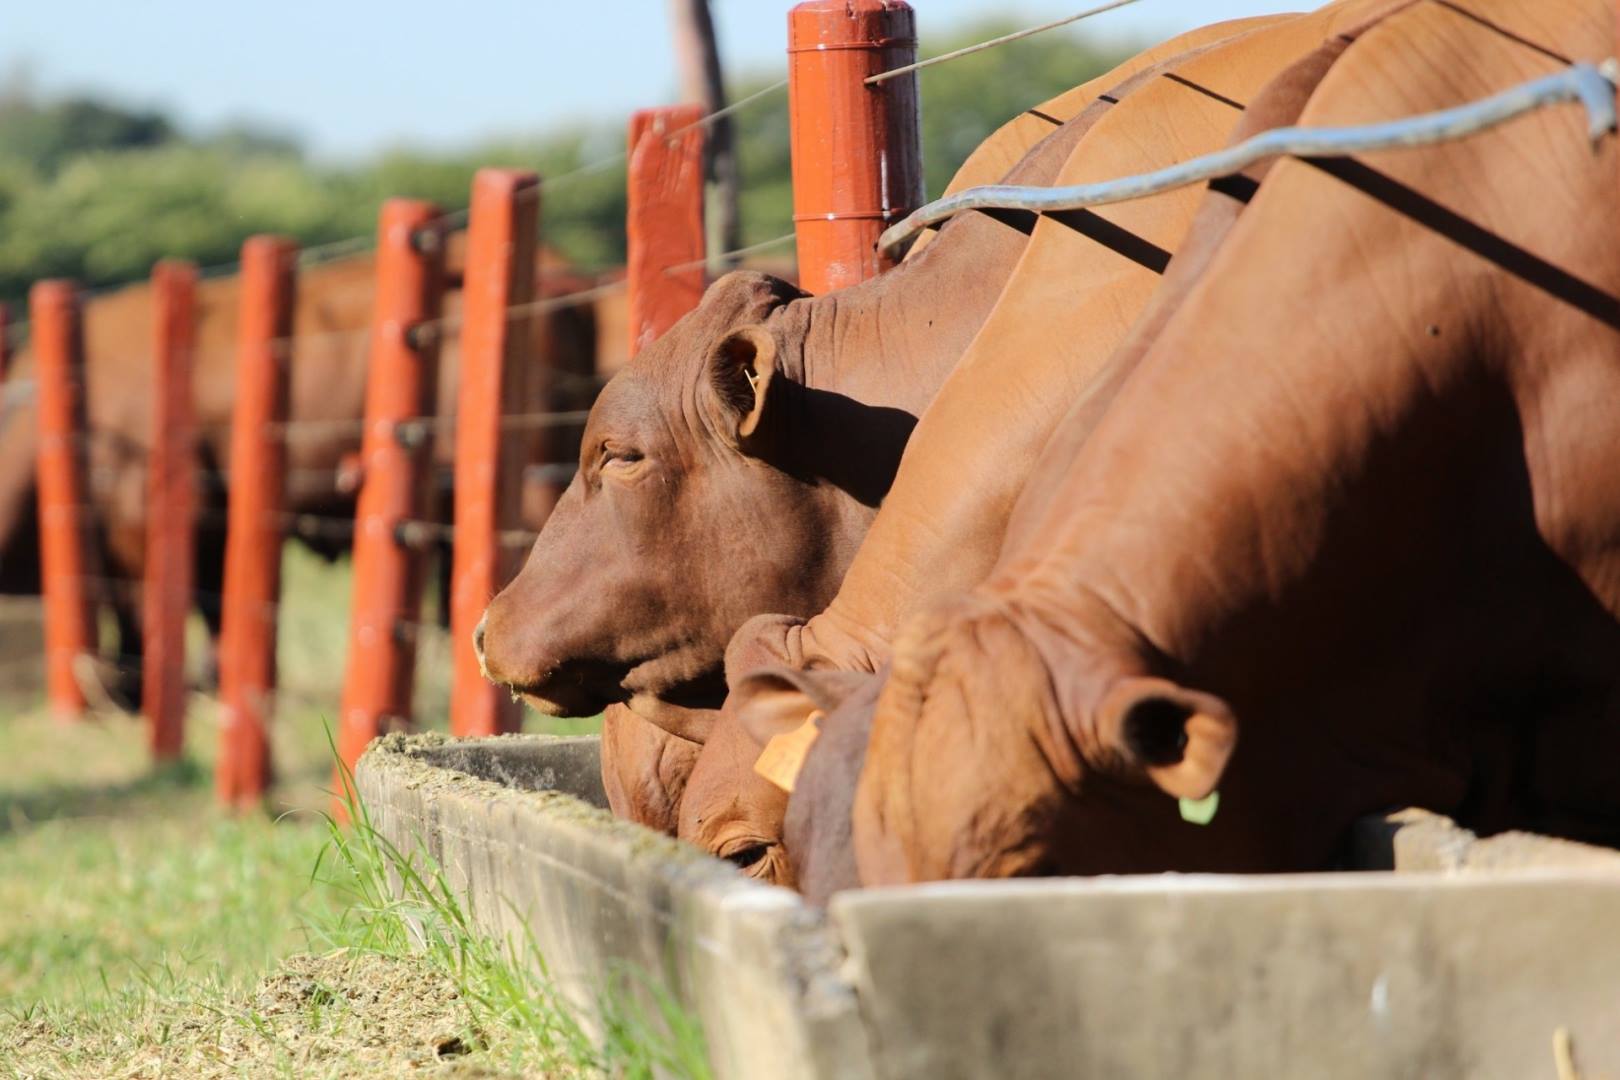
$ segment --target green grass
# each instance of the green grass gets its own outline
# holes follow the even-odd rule
[[[704,1044],[695,1024],[672,1005],[638,1008],[645,995],[617,994],[598,1003],[609,1017],[604,1038],[589,1037],[545,978],[543,962],[526,943],[500,943],[478,936],[436,867],[405,857],[370,828],[363,806],[351,809],[354,826],[340,829],[321,808],[234,817],[214,809],[207,768],[209,728],[193,722],[193,755],[157,772],[145,768],[142,727],[134,718],[111,716],[74,726],[55,725],[37,712],[0,720],[0,755],[18,765],[0,785],[0,960],[0,1076],[391,1076],[408,1069],[479,1070],[466,1075],[706,1075]],[[325,759],[306,746],[304,757],[329,776]],[[295,777],[291,790],[315,790],[315,777]]]
[[[281,959],[309,946],[306,924],[341,903],[338,893],[309,877],[326,839],[315,818],[277,822],[267,815],[227,816],[215,811],[202,752],[160,769],[148,767],[142,726],[133,718],[111,715],[73,726],[54,724],[36,710],[0,719],[0,760],[8,761],[0,786],[0,952],[0,1075],[99,1076],[129,1072],[188,1049],[187,1033],[202,1020],[227,1025],[258,980]],[[192,745],[208,743],[209,730],[194,721]]]
[[[505,1066],[546,1076],[592,1074],[632,1077],[672,1076],[708,1077],[707,1053],[701,1027],[676,1004],[654,992],[651,985],[602,987],[595,1004],[606,1019],[604,1038],[593,1041],[546,975],[546,965],[532,939],[500,941],[479,935],[440,868],[416,854],[403,853],[373,827],[365,807],[356,800],[352,785],[345,776],[344,807],[351,824],[345,828],[328,819],[329,844],[320,878],[347,897],[321,929],[333,943],[383,955],[420,955],[451,978],[468,1007],[476,1040]],[[651,1012],[639,1002],[649,996],[656,1002]]]
[[[354,809],[355,828],[337,829],[328,817],[331,758],[324,718],[335,712],[346,623],[347,571],[288,550],[280,658],[284,688],[274,734],[278,783],[265,813],[233,817],[217,810],[210,790],[218,705],[203,696],[193,698],[184,759],[152,769],[139,719],[109,712],[73,726],[50,722],[34,700],[0,706],[0,1077],[468,1076],[707,1075],[702,1033],[677,1007],[646,993],[603,996],[606,1033],[592,1039],[553,991],[528,943],[494,942],[476,935],[435,867],[403,857],[368,827],[363,807]],[[418,715],[442,718],[448,683],[447,649],[432,630],[421,645]]]

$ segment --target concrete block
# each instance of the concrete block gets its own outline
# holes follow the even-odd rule
[[[1620,872],[1620,851],[1517,831],[1502,833],[1483,839],[1446,817],[1419,809],[1406,809],[1385,817],[1364,819],[1353,829],[1350,844],[1350,869],[1428,871],[1457,873],[1545,868],[1587,868]]]
[[[1527,871],[1494,879],[1382,873],[1266,877],[1178,876],[942,885],[845,893],[831,903],[872,1038],[877,1072],[884,1077],[1304,1077],[1463,1078],[1554,1076],[1552,1042],[1557,1028],[1568,1028],[1583,1075],[1620,1075],[1620,877],[1602,873]]]

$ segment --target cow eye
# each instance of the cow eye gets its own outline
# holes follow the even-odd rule
[[[770,845],[762,843],[748,843],[724,854],[723,858],[737,867],[746,871],[758,864],[766,856]]]
[[[627,466],[636,464],[642,460],[643,456],[639,451],[629,448],[604,445],[601,450],[600,465],[604,468],[612,466]]]

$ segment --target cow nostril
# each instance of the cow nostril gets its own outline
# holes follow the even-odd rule
[[[487,619],[487,614],[482,617],[472,632],[473,643],[476,656],[482,663],[484,655],[485,632]]]

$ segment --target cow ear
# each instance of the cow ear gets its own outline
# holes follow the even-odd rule
[[[1173,798],[1202,800],[1217,790],[1236,743],[1237,722],[1229,706],[1210,694],[1189,690],[1165,679],[1137,677],[1123,679],[1112,687],[1098,709],[1098,736],[1130,770],[1140,772]]]
[[[723,434],[731,438],[740,448],[752,452],[758,450],[766,423],[770,392],[776,373],[777,346],[774,336],[762,325],[749,325],[731,331],[720,342],[709,360],[709,382],[717,409],[716,421]]]
[[[753,771],[783,790],[791,792],[810,749],[819,734],[819,721],[825,714],[801,685],[791,669],[777,668],[754,672],[742,680],[729,696],[725,708],[759,749]]]
[[[742,678],[728,696],[724,711],[733,715],[742,728],[761,749],[775,737],[798,728],[818,707],[811,697],[791,676],[790,668],[768,668],[754,671]]]

